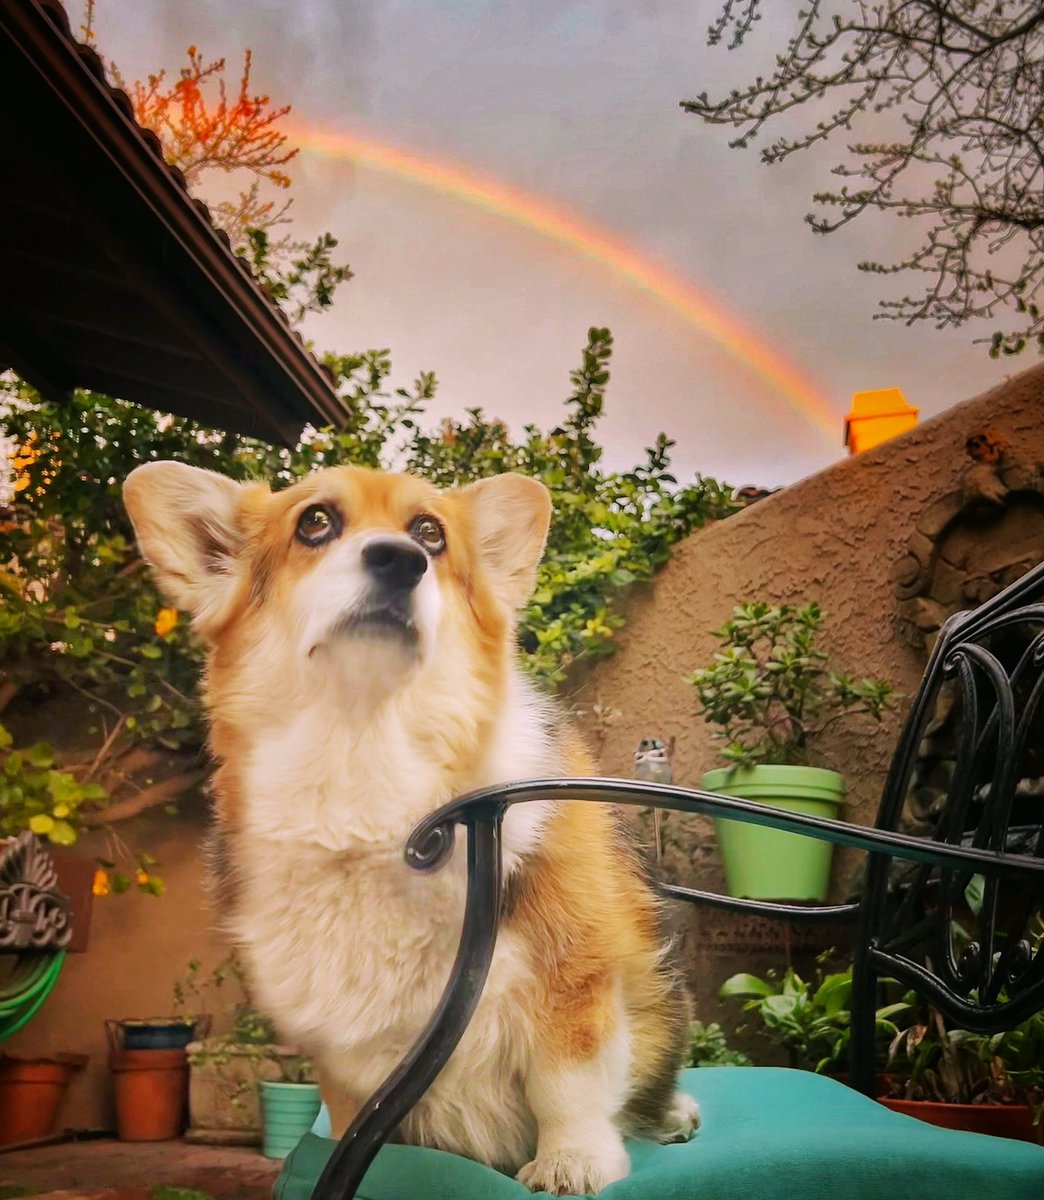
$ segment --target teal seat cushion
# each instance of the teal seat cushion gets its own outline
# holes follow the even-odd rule
[[[633,1173],[599,1193],[606,1200],[1042,1200],[1044,1196],[1044,1146],[940,1129],[887,1109],[838,1082],[812,1073],[775,1068],[721,1068],[687,1070],[680,1085],[700,1103],[703,1124],[688,1144],[663,1146],[642,1142],[628,1143]],[[391,1145],[383,1146],[358,1191],[359,1200],[526,1200],[532,1194],[514,1179],[458,1156],[430,1149]],[[307,1200],[336,1143],[309,1133],[287,1159],[275,1189],[275,1200]]]

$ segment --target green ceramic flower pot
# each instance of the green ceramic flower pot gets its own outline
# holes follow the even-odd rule
[[[716,817],[714,824],[718,845],[723,858],[728,891],[731,896],[765,900],[820,901],[826,900],[833,847],[829,842]],[[703,789],[785,810],[836,819],[846,791],[842,775],[821,768],[781,765],[765,765],[742,769],[723,768],[711,771],[702,776]]]
[[[259,1082],[263,1120],[263,1154],[269,1158],[284,1159],[310,1129],[320,1109],[320,1094],[318,1085],[311,1083],[298,1084],[269,1081]]]

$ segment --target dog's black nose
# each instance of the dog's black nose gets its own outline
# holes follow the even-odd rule
[[[364,565],[378,583],[396,589],[413,589],[427,569],[428,559],[423,550],[409,542],[386,538],[371,541],[363,548],[362,557]]]

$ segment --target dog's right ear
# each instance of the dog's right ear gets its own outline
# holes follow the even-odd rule
[[[245,494],[264,485],[241,485],[220,474],[175,462],[163,461],[144,464],[131,472],[124,484],[123,498],[135,530],[142,555],[155,571],[159,587],[177,607],[190,613],[197,630],[205,637],[216,631],[227,614],[241,571],[239,556],[244,540],[240,511]]]

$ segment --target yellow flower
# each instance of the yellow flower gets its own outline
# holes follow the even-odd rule
[[[150,877],[146,871],[139,869],[136,874],[136,882],[140,885],[144,885],[148,883]]]
[[[165,607],[159,611],[154,625],[155,633],[160,637],[167,637],[174,629],[177,625],[178,621],[178,613],[176,609],[172,607]]]
[[[92,889],[93,896],[107,896],[110,892],[109,875],[104,869],[98,868],[94,874]]]

